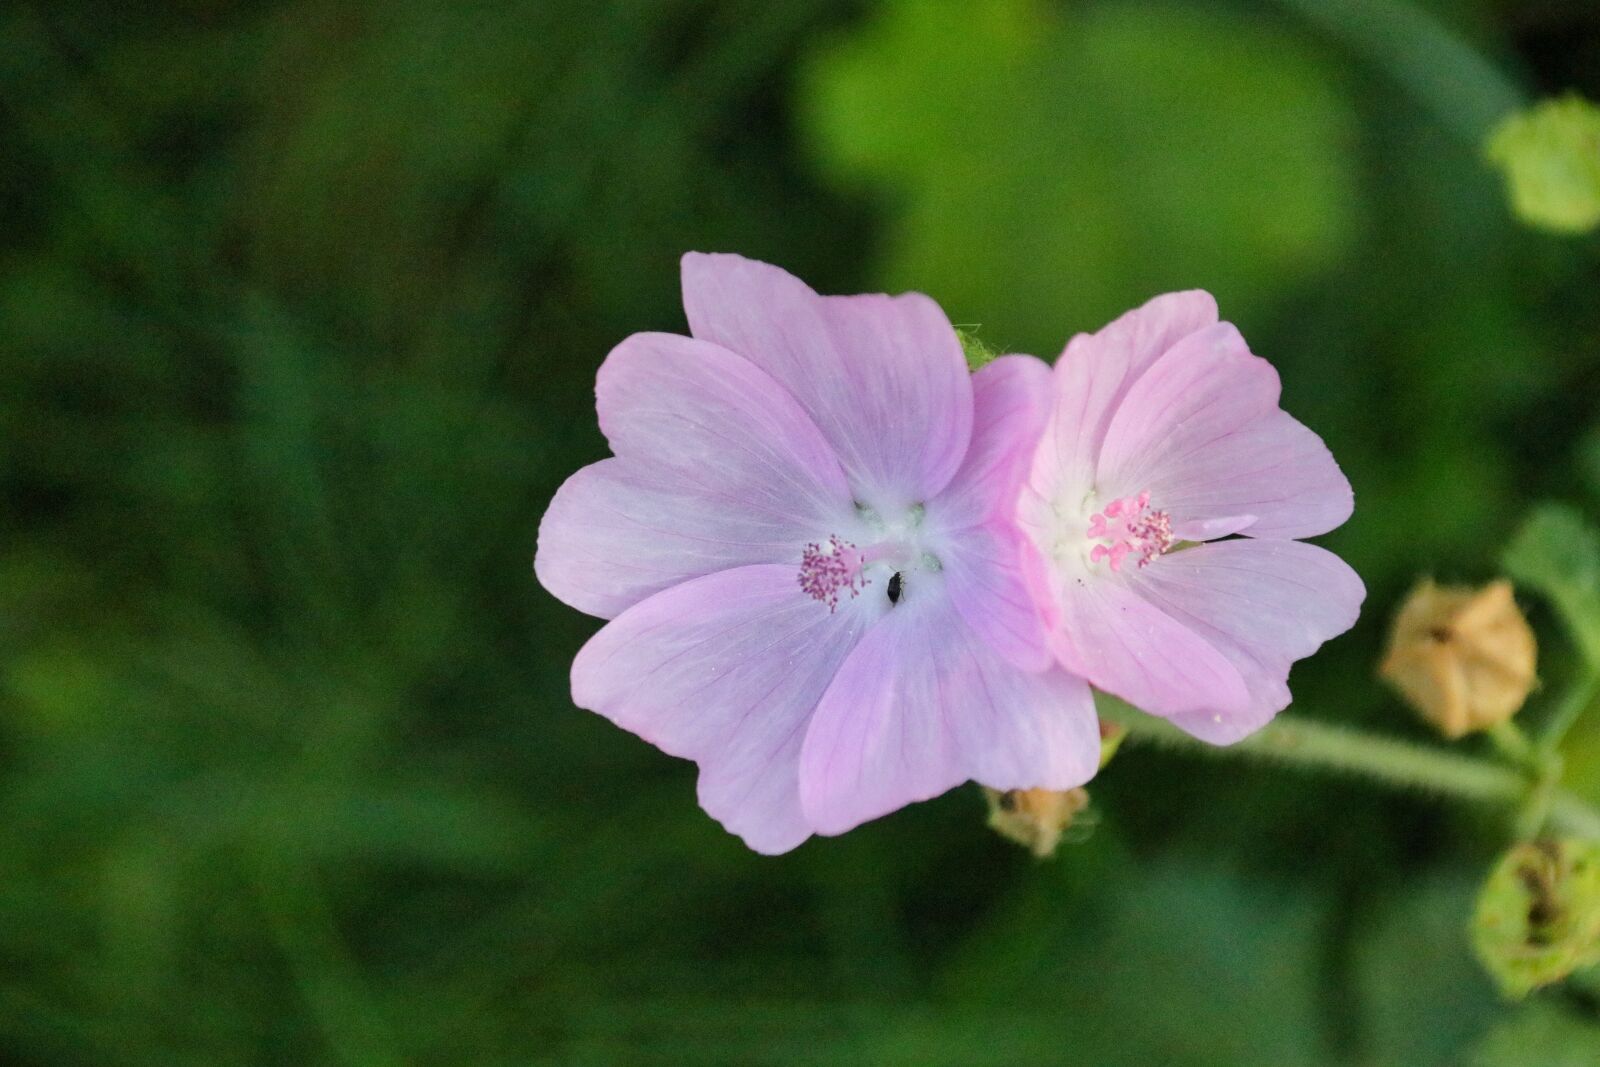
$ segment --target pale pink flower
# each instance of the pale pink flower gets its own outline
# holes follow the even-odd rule
[[[1018,504],[1018,522],[1032,550],[1026,554],[1029,583],[1049,627],[1049,645],[1058,662],[1097,686],[1210,742],[1229,744],[1263,725],[1289,702],[1289,666],[1353,624],[1366,591],[1357,575],[1334,554],[1298,541],[1338,527],[1352,513],[1352,490],[1322,440],[1279,408],[1280,379],[1268,363],[1252,354],[1233,325],[1220,322],[1210,294],[1194,291],[1160,296],[1095,333],[1073,337],[1056,365],[1050,417]]]
[[[1007,356],[969,376],[958,339],[939,307],[921,294],[822,297],[780,269],[734,256],[689,254],[683,261],[684,300],[692,336],[636,334],[616,347],[598,373],[597,410],[614,455],[578,472],[560,489],[541,525],[535,568],[545,588],[579,610],[611,620],[581,651],[572,669],[573,699],[669,752],[698,762],[701,806],[759,852],[785,852],[813,833],[833,834],[973,778],[994,788],[1070,788],[1093,775],[1100,747],[1088,686],[1051,664],[1040,620],[1021,581],[1011,509],[1044,419],[1049,370],[1032,357]]]

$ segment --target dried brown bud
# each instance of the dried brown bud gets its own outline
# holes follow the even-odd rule
[[[989,805],[988,825],[1003,836],[1028,848],[1038,857],[1045,858],[1053,855],[1065,832],[1076,816],[1088,806],[1088,792],[1082,788],[1058,791],[1039,788],[1003,791],[984,787],[984,793]]]
[[[1519,710],[1535,682],[1536,646],[1534,635],[1516,604],[1510,582],[1499,579],[1481,588],[1437,586],[1432,579],[1424,579],[1413,589],[1396,616],[1388,650],[1379,672],[1428,720],[1451,739],[1507,721]]]

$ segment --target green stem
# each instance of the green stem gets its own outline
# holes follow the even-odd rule
[[[1220,758],[1241,758],[1354,776],[1396,789],[1521,809],[1538,784],[1521,771],[1495,763],[1283,714],[1269,725],[1234,745],[1221,747],[1199,741],[1161,719],[1138,712],[1127,705],[1102,695],[1098,700],[1101,717],[1126,729],[1131,741]],[[1548,812],[1549,822],[1564,832],[1600,841],[1600,812],[1569,792],[1547,784],[1539,806]]]
[[[1546,723],[1538,739],[1537,749],[1541,754],[1548,755],[1556,752],[1568,731],[1590,707],[1600,702],[1600,668],[1585,665],[1583,673],[1574,683],[1559,706]]]
[[[1516,815],[1515,824],[1515,836],[1520,841],[1534,841],[1540,837],[1551,818],[1552,807],[1559,792],[1559,773],[1560,765],[1558,760],[1552,772],[1537,778]]]
[[[1494,725],[1486,732],[1492,745],[1508,762],[1536,771],[1541,767],[1540,756],[1532,742],[1514,722],[1507,720]]]

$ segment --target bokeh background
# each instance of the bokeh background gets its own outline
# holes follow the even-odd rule
[[[1421,740],[1427,735],[1372,678],[1388,614],[1415,576],[1481,580],[1536,500],[1600,507],[1600,238],[1551,238],[1517,224],[1480,142],[1505,111],[1560,89],[1600,96],[1600,12],[1590,0],[1128,2],[1124,0],[276,0],[18,0],[0,14],[0,1061],[25,1067],[86,1064],[1087,1065],[1600,1065],[1600,1000],[1578,988],[1506,1006],[1469,956],[1465,928],[1475,887],[1505,839],[1501,816],[1228,762],[1127,749],[1094,786],[1094,827],[1047,864],[992,835],[972,787],[776,859],[753,856],[694,806],[693,770],[569,703],[567,664],[596,625],[540,590],[529,567],[539,515],[563,478],[605,452],[592,412],[593,373],[611,346],[635,330],[682,330],[676,260],[685,249],[738,251],[785,265],[826,292],[919,288],[995,346],[1053,357],[1066,339],[1167,288],[1205,286],[1284,377],[1286,407],[1326,437],[1356,487],[1356,518],[1323,542],[1352,561],[1371,589],[1362,623],[1294,672],[1299,712]],[[1564,641],[1538,598],[1528,598],[1552,687],[1571,669]],[[1575,785],[1600,800],[1600,722],[1577,736]]]

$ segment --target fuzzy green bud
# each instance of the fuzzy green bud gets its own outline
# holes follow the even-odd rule
[[[974,332],[956,326],[956,333],[961,344],[970,372],[975,372],[996,359],[1001,354],[982,341]]]
[[[1560,981],[1577,970],[1600,963],[1600,844],[1585,841],[1561,840],[1516,845],[1500,860],[1482,889],[1473,923],[1474,946],[1480,959],[1508,996],[1519,998],[1540,987]]]
[[[1493,130],[1486,143],[1487,158],[1505,174],[1514,213],[1530,225],[1565,234],[1585,233],[1600,225],[1600,107],[1574,94],[1545,101],[1505,119]]]

